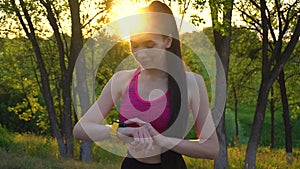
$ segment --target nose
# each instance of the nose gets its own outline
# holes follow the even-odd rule
[[[145,49],[140,49],[142,50],[137,50],[134,54],[137,59],[141,60],[145,60],[147,57],[147,53]]]

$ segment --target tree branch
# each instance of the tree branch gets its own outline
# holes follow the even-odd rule
[[[262,26],[260,22],[253,17],[251,16],[243,10],[239,8],[236,6],[235,6],[238,10],[238,11],[242,13],[243,20],[251,25],[256,29],[253,30],[255,30],[261,34],[262,34],[261,30],[260,29]],[[246,18],[245,17],[245,16],[249,18],[252,22],[247,22]]]
[[[274,42],[276,42],[277,41],[275,33],[272,25],[271,18],[271,14],[269,9],[267,8],[266,7],[267,14],[268,12],[268,16],[267,20],[270,32]],[[279,8],[278,10],[280,10]],[[279,19],[280,21],[280,18]]]
[[[274,81],[282,69],[284,65],[290,57],[292,52],[296,45],[299,40],[300,32],[300,16],[298,16],[298,18],[297,23],[295,28],[294,33],[291,38],[291,39],[281,56],[280,59],[276,64],[271,72],[271,75],[270,80]]]
[[[10,2],[14,11],[16,14],[22,26],[24,31],[25,31],[26,36],[29,38],[31,37],[31,34],[26,25],[22,17],[22,15],[21,15],[19,10],[18,9],[14,0],[10,0]]]
[[[182,13],[182,17],[180,22],[179,31],[179,33],[182,27],[183,22],[185,14],[190,4],[191,0],[189,0],[186,4],[186,1],[184,1],[184,8],[182,12],[180,13]]]
[[[60,67],[63,75],[64,77],[65,72],[67,68],[66,69],[65,58],[65,52],[63,42],[62,42],[60,34],[58,24],[57,26],[57,21],[54,15],[52,10],[50,1],[48,0],[46,0],[46,2],[43,0],[39,0],[46,9],[47,13],[47,17],[50,24],[54,32],[55,37],[58,49],[60,60]]]
[[[265,12],[267,7],[266,4],[265,0],[261,0],[261,9],[260,7],[262,22],[263,35],[262,50],[262,74],[263,78],[268,77],[270,72],[270,66],[271,66],[269,61],[268,52],[268,42],[269,44],[268,35],[268,28],[267,17]]]
[[[261,8],[258,3],[257,4],[254,0],[250,0],[250,1],[257,9],[261,9]]]
[[[103,13],[106,9],[105,7],[103,10],[103,8],[98,12],[93,16],[93,17],[88,20],[88,22],[87,22],[84,24],[83,24],[81,28],[83,29],[84,28],[94,20],[99,14]]]

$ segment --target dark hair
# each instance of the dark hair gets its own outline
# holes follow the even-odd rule
[[[172,125],[172,129],[166,131],[166,136],[181,138],[183,138],[185,134],[186,130],[188,113],[188,106],[187,92],[186,77],[182,61],[181,48],[178,31],[175,19],[173,14],[170,8],[165,4],[159,1],[153,1],[144,11],[151,12],[156,12],[160,13],[169,14],[168,21],[162,23],[158,17],[153,19],[160,23],[156,25],[160,25],[158,29],[166,29],[173,37],[171,46],[167,49],[173,56],[173,60],[172,57],[167,57],[167,62],[168,82],[169,98],[171,111],[171,115],[170,120],[168,124],[169,129]],[[170,150],[164,151],[161,156],[161,161],[163,169],[178,169],[182,167],[183,163],[182,155]],[[178,57],[180,59],[174,59],[174,55]],[[175,75],[177,77],[173,77],[169,74]],[[177,61],[180,60],[180,62]]]

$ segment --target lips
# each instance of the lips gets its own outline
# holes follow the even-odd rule
[[[142,64],[146,64],[150,62],[152,60],[140,60],[141,65]]]

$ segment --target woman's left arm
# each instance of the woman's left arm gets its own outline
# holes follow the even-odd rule
[[[190,106],[193,112],[195,122],[195,126],[198,136],[198,140],[186,140],[177,138],[167,137],[160,134],[153,128],[150,124],[146,125],[150,133],[153,137],[155,143],[159,145],[167,148],[184,155],[197,158],[201,158],[212,159],[216,158],[219,152],[219,144],[215,129],[215,127],[212,116],[209,106],[209,103],[207,91],[204,81],[202,77],[191,72],[187,78],[188,80],[188,86],[190,91],[200,91],[198,92],[191,92],[190,101]]]

